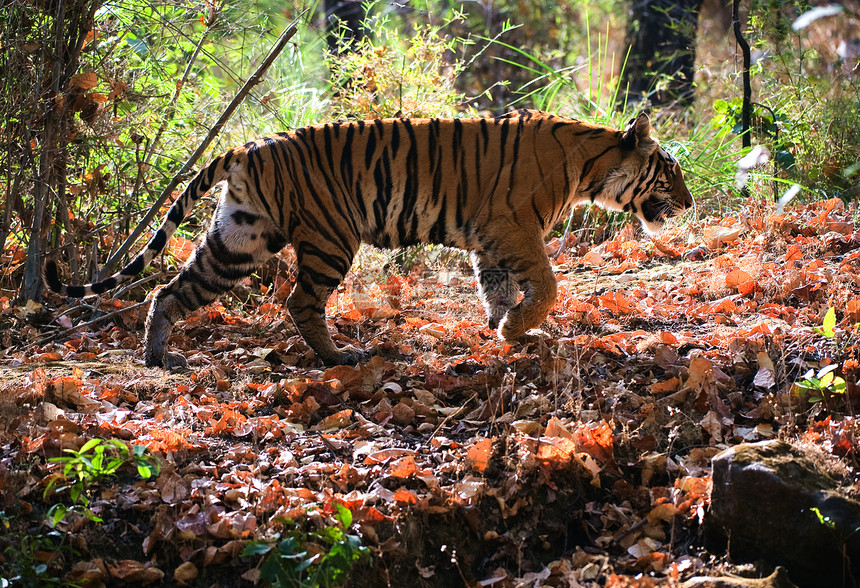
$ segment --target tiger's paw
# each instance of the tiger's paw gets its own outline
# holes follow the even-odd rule
[[[171,353],[169,352],[165,354],[164,366],[166,370],[186,369],[188,365],[187,361],[184,355],[177,353]]]
[[[369,359],[370,355],[368,352],[350,345],[337,349],[336,353],[323,359],[327,365],[354,365],[365,362]]]
[[[161,355],[153,353],[151,354],[147,353],[145,359],[145,365],[148,367],[161,367],[168,370],[185,369],[188,367],[187,360],[183,354],[167,352]]]
[[[501,340],[512,343],[518,343],[526,346],[530,344],[544,342],[552,336],[549,333],[539,328],[532,328],[525,331],[521,329],[512,329],[508,324],[503,322],[497,331]]]

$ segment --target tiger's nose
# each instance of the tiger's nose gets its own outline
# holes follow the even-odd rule
[[[682,197],[682,201],[685,209],[690,207],[693,206],[693,199],[691,194],[689,190],[685,190],[683,195]]]

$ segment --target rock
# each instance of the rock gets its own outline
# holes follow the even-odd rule
[[[860,502],[839,492],[839,484],[800,449],[780,441],[766,441],[761,443],[737,445],[720,453],[713,458],[713,485],[710,508],[705,520],[707,539],[712,549],[727,545],[733,560],[748,561],[762,559],[774,566],[784,566],[795,583],[802,586],[857,586],[860,581]]]

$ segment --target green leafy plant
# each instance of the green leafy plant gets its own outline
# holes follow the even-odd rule
[[[835,307],[830,307],[826,313],[821,327],[815,327],[815,332],[829,339],[834,339],[836,334],[835,332],[836,320]]]
[[[76,558],[80,556],[65,540],[64,535],[55,530],[44,533],[22,533],[19,541],[10,541],[0,552],[0,588],[15,587],[35,587],[71,585],[58,576],[55,564],[58,558],[62,556]],[[14,527],[28,524],[16,515],[7,516],[6,512],[0,511],[0,528],[4,534],[12,533]]]
[[[810,510],[815,514],[820,524],[821,524],[831,529],[835,529],[835,522],[829,517],[825,515],[816,507],[812,507]]]
[[[816,370],[810,369],[803,375],[801,380],[795,383],[795,392],[808,397],[809,402],[818,402],[826,398],[826,394],[843,394],[846,389],[846,383],[844,379],[835,375],[835,371],[839,366],[838,361]],[[821,327],[815,327],[814,332],[834,342],[837,346],[837,357],[842,355],[837,339],[835,308],[830,307],[823,318]]]
[[[352,523],[352,513],[340,503],[333,503],[336,510],[334,517],[338,523],[307,534],[295,528],[273,545],[264,541],[251,542],[244,549],[242,556],[265,556],[259,568],[261,580],[269,585],[281,588],[327,588],[341,585],[347,580],[353,565],[362,558],[368,556],[369,549],[362,545],[360,536],[346,533]],[[295,525],[290,521],[284,521],[289,525]]]
[[[803,379],[795,383],[795,387],[799,394],[808,395],[809,402],[818,402],[824,399],[826,393],[835,394],[844,394],[846,387],[845,379],[834,375],[834,371],[838,368],[838,364],[830,364],[816,372],[812,368],[804,374]]]
[[[140,476],[146,480],[161,471],[158,464],[152,456],[146,454],[145,446],[135,445],[130,449],[125,442],[115,439],[105,440],[96,438],[88,441],[78,450],[64,450],[71,455],[53,458],[49,461],[63,465],[62,474],[53,478],[46,487],[42,497],[47,497],[51,492],[60,493],[68,490],[72,505],[70,506],[60,503],[53,505],[48,512],[48,520],[52,527],[57,525],[69,512],[80,511],[93,522],[103,522],[90,508],[88,493],[92,486],[107,477],[115,475],[123,466],[130,465],[135,466]]]

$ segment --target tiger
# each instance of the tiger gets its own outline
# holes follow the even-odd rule
[[[165,286],[153,293],[145,325],[144,358],[146,366],[185,368],[185,357],[166,348],[174,323],[233,288],[289,243],[296,257],[295,281],[286,303],[299,334],[325,365],[356,364],[369,358],[369,353],[352,345],[336,347],[326,325],[325,303],[347,274],[361,243],[392,249],[419,244],[436,244],[470,251],[479,294],[489,325],[503,340],[518,341],[544,321],[556,299],[557,285],[544,240],[574,204],[591,203],[607,209],[634,213],[650,234],[694,204],[678,161],[654,140],[649,116],[642,112],[622,130],[533,110],[520,110],[492,118],[398,118],[333,122],[272,134],[225,152],[198,172],[172,204],[164,220],[142,251],[122,269],[106,279],[78,287],[61,283],[56,261],[47,261],[42,275],[50,290],[74,299],[105,292],[132,280],[161,252],[197,201],[219,183],[223,185],[210,225],[181,271]]]

